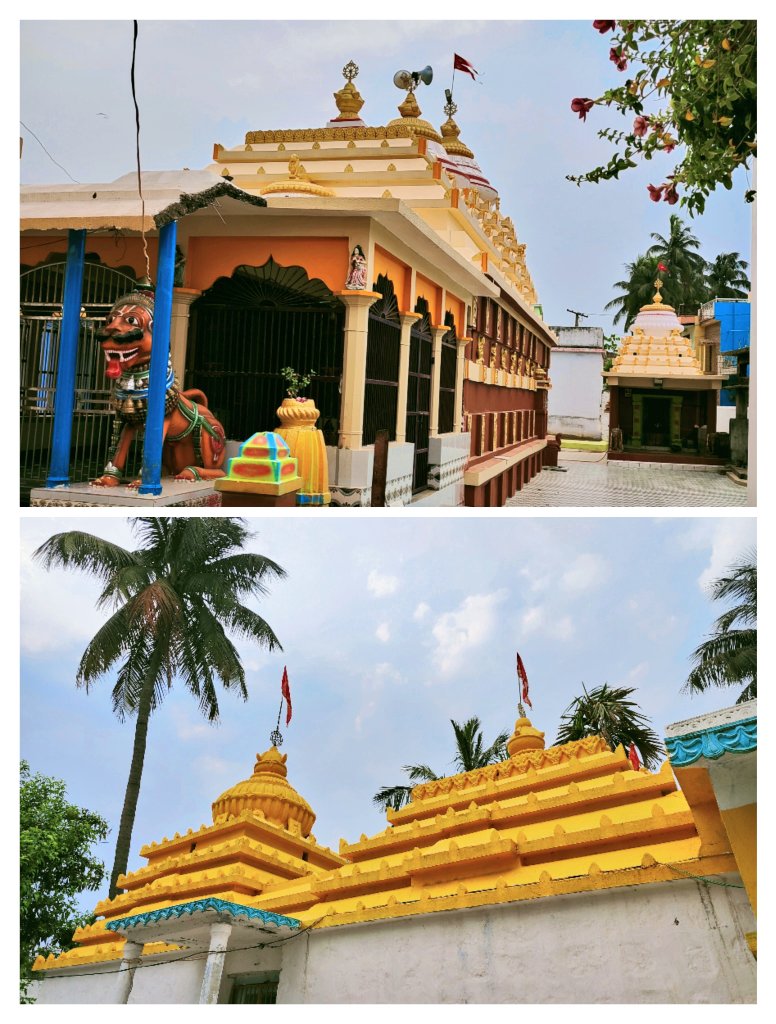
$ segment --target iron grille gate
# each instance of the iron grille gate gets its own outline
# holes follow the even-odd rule
[[[286,384],[280,370],[289,365],[302,374],[314,369],[315,375],[304,397],[312,398],[321,414],[318,423],[328,445],[338,444],[342,364],[344,341],[344,306],[319,279],[309,279],[302,267],[282,267],[271,258],[261,267],[239,266],[230,278],[219,278],[209,290],[192,305],[187,354],[186,386],[200,388],[207,396],[209,406],[222,423],[229,439],[243,441],[258,431],[274,429],[277,422],[276,410],[285,395]]]
[[[28,506],[31,488],[45,485],[50,463],[60,338],[65,265],[62,261],[46,263],[22,273],[20,281],[21,302],[20,335],[20,503]],[[105,374],[105,359],[95,335],[116,298],[134,284],[134,276],[86,261],[84,266],[83,309],[77,349],[74,404],[70,458],[70,478],[75,481],[89,480],[97,475],[106,463],[111,438],[113,415],[109,404],[110,386]],[[126,471],[139,476],[142,445],[135,442]]]
[[[401,327],[396,299],[392,282],[385,275],[378,275],[378,279],[372,288],[383,296],[369,310],[362,443],[366,445],[374,443],[378,429],[388,430],[390,441],[395,441],[400,359]]]
[[[338,440],[344,317],[342,309],[285,309],[279,308],[237,309],[220,306],[194,305],[192,311],[187,358],[186,387],[200,388],[207,397],[209,407],[224,426],[227,438],[243,442],[258,431],[275,429],[277,422],[276,410],[285,395],[286,383],[280,371],[286,365],[304,373],[313,368],[316,374],[304,397],[313,398],[321,415],[317,425],[323,432],[327,444],[336,446]]]
[[[426,489],[428,485],[430,386],[432,355],[433,344],[428,313],[416,307],[416,312],[424,312],[424,317],[412,327],[410,334],[410,360],[408,380],[407,415],[406,438],[415,445],[413,483],[413,493]]]
[[[454,428],[456,415],[460,416],[460,410],[455,410],[455,392],[457,361],[457,348],[455,327],[448,313],[444,322],[450,326],[450,330],[443,336],[441,346],[439,386],[439,417],[438,430],[440,434],[452,432]]]

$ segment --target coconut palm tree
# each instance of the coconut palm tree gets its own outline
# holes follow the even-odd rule
[[[503,760],[507,759],[506,743],[509,736],[507,732],[501,732],[489,746],[485,747],[480,719],[474,716],[462,724],[450,720],[455,736],[455,752],[453,763],[458,773],[470,771]],[[427,764],[405,765],[403,769],[412,784],[384,787],[375,794],[373,801],[383,812],[391,808],[398,810],[410,801],[413,786],[424,782],[437,780],[442,777],[434,772]]]
[[[657,259],[644,255],[638,255],[635,261],[626,265],[627,277],[612,286],[616,289],[620,289],[622,293],[605,305],[605,310],[616,310],[612,323],[616,323],[624,317],[624,328],[627,332],[642,306],[651,302],[655,291],[655,281],[657,277]]]
[[[694,666],[682,690],[691,694],[703,692],[712,686],[727,686],[745,683],[744,687],[736,702],[741,703],[757,696],[757,580],[756,553],[752,550],[741,560],[731,566],[724,575],[713,582],[709,588],[710,596],[715,600],[735,599],[738,603],[726,611],[714,622],[714,632],[693,653]]]
[[[632,742],[637,748],[644,766],[650,769],[658,765],[664,750],[658,735],[651,727],[648,720],[641,712],[637,704],[628,698],[635,692],[634,688],[612,687],[607,683],[588,692],[583,683],[583,696],[575,698],[569,705],[561,717],[561,723],[555,743],[560,745],[592,735],[601,735],[613,751],[621,744],[628,750]]]
[[[745,272],[748,266],[747,262],[740,259],[739,252],[720,253],[715,259],[713,263],[707,264],[706,281],[707,301],[718,298],[747,299],[751,286],[750,281]]]
[[[701,243],[677,214],[670,215],[668,238],[656,233],[651,234],[654,243],[647,251],[646,255],[665,265],[669,269],[661,275],[663,301],[672,306],[679,312],[683,310],[694,313],[704,300],[706,293],[704,275],[707,265],[705,260],[697,251]]]
[[[51,536],[34,554],[46,569],[57,566],[84,571],[98,579],[103,588],[96,606],[114,610],[87,645],[76,674],[76,685],[87,690],[111,669],[117,668],[111,699],[117,718],[135,717],[134,744],[111,875],[109,899],[117,895],[116,879],[126,871],[145,755],[149,720],[177,678],[196,699],[202,714],[211,722],[218,721],[219,709],[216,682],[243,699],[248,698],[241,658],[227,634],[251,641],[272,651],[281,645],[267,622],[241,600],[267,594],[267,581],[285,576],[284,570],[265,556],[241,550],[251,535],[239,518],[139,517],[130,521],[141,546],[131,551],[87,532],[71,531]]]

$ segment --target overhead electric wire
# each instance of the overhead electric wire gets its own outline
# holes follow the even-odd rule
[[[146,276],[150,281],[150,266],[145,229],[145,203],[142,188],[140,154],[140,117],[136,94],[135,77],[136,48],[138,32],[138,21],[133,19],[133,40],[131,70],[131,90],[135,110],[136,130],[136,159],[138,190],[141,202],[141,230],[146,269]]]
[[[24,122],[20,120],[22,126],[38,143],[52,162],[58,167],[76,184],[82,184],[78,181],[67,171],[68,170],[54,158],[40,139]]]

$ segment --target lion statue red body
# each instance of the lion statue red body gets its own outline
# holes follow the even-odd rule
[[[113,381],[112,398],[115,415],[113,439],[109,460],[101,476],[92,482],[98,486],[112,487],[119,486],[132,442],[146,421],[154,305],[153,297],[141,290],[119,297],[98,334],[106,360],[106,376]],[[163,469],[178,480],[206,480],[224,476],[225,434],[223,427],[208,409],[206,396],[199,389],[181,390],[168,362],[162,458]],[[133,480],[128,486],[137,487],[141,481]]]

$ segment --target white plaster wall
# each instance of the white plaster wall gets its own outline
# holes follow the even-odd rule
[[[548,413],[550,429],[560,429],[550,426],[557,419],[564,418],[572,420],[578,419],[594,425],[600,439],[600,416],[603,360],[600,352],[581,351],[573,352],[555,350],[552,354],[551,371],[552,386],[548,400]]]
[[[494,908],[433,914],[402,920],[310,932],[285,945],[278,999],[280,1003],[746,1003],[756,1001],[755,964],[742,935],[755,925],[743,890],[683,881],[543,899]]]
[[[87,965],[79,972],[71,974],[56,972],[46,973],[40,982],[30,994],[35,996],[37,1005],[62,1004],[108,1004],[117,1002],[117,972],[120,961],[116,961],[104,969],[97,965]]]
[[[198,1004],[206,959],[204,952],[197,960],[147,961],[135,971],[132,990],[128,1002],[132,1004]],[[119,961],[115,961],[106,970],[94,965],[86,965],[82,970],[69,975],[49,975],[31,991],[38,1004],[115,1004],[118,1000],[118,976]],[[253,975],[263,971],[280,970],[282,961],[282,946],[270,949],[240,949],[228,952],[225,961],[219,997],[219,1002],[227,1002],[235,979],[243,975]]]
[[[730,422],[735,416],[736,411],[735,406],[720,406],[717,407],[716,424],[716,431],[721,433],[730,432]]]

